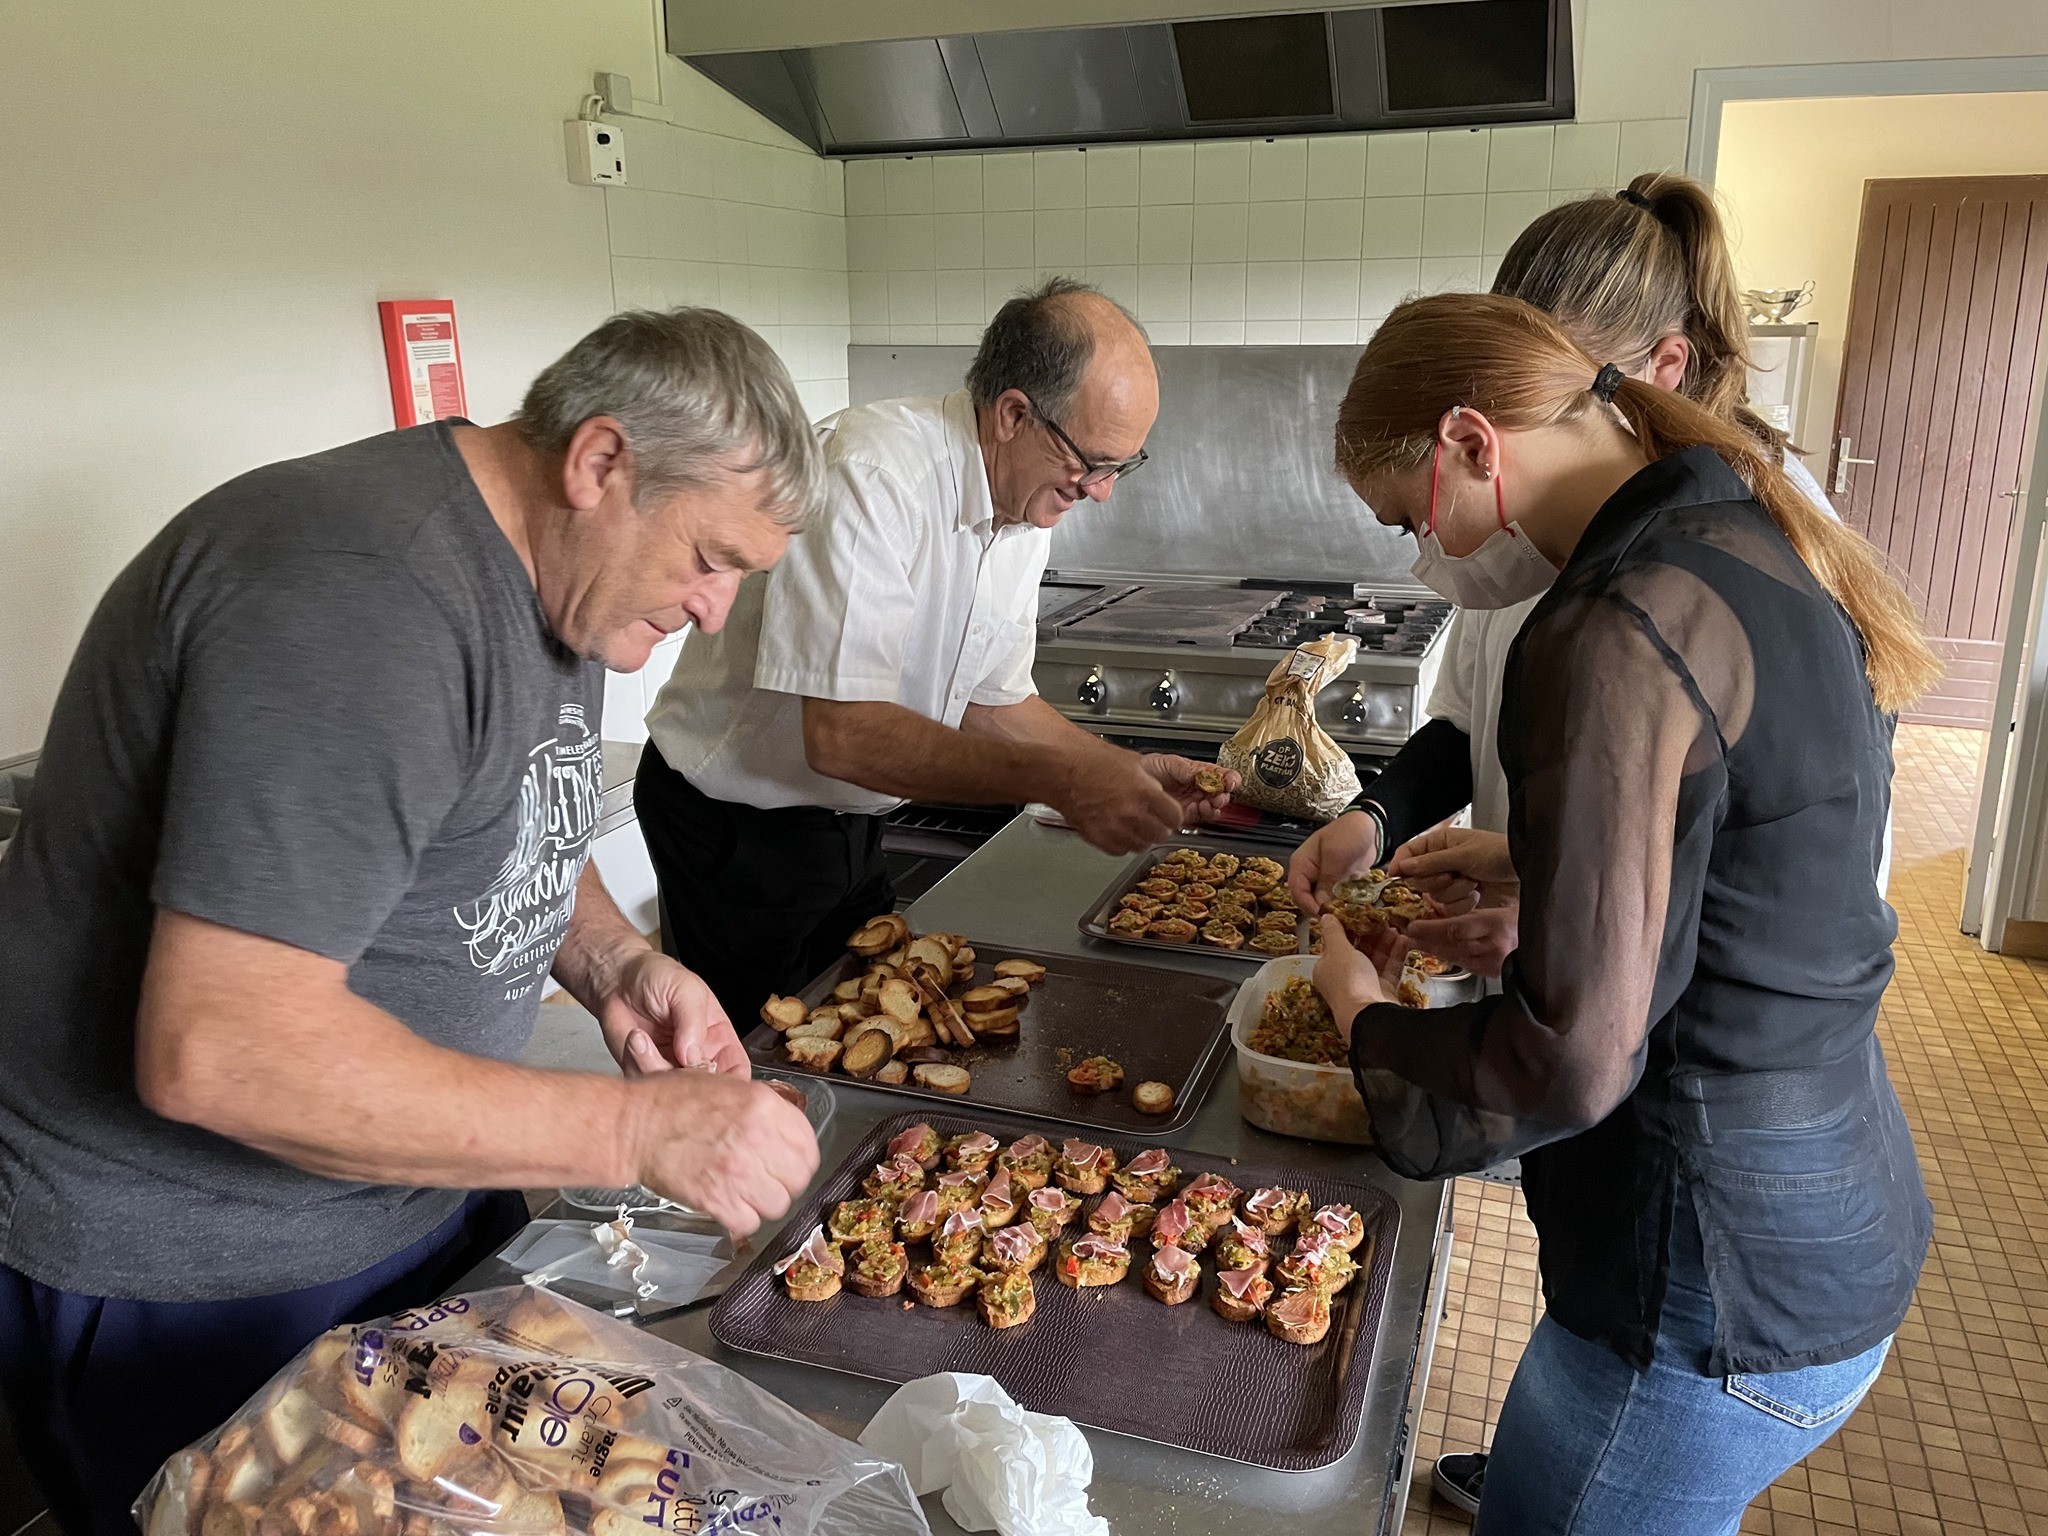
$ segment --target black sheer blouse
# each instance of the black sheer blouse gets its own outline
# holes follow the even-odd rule
[[[1879,998],[1891,975],[1895,919],[1875,888],[1889,795],[1891,723],[1875,709],[1856,631],[1731,469],[1710,450],[1696,449],[1646,467],[1604,505],[1510,653],[1499,736],[1511,797],[1509,841],[1522,886],[1519,940],[1499,996],[1424,1014],[1381,1004],[1354,1021],[1353,1060],[1384,1157],[1411,1177],[1445,1176],[1520,1154],[1550,1309],[1565,1326],[1646,1366],[1663,1294],[1665,1242],[1680,1178],[1693,1187],[1720,1317],[1715,1370],[1770,1370],[1849,1357],[1896,1329],[1924,1253],[1931,1221],[1911,1148],[1872,1035]]]

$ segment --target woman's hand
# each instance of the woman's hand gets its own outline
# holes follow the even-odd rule
[[[1494,905],[1519,900],[1519,884],[1504,834],[1441,825],[1404,843],[1387,865],[1391,873],[1406,880],[1411,886],[1453,908],[1473,901]]]
[[[1339,1031],[1348,1046],[1355,1017],[1365,1007],[1386,1001],[1396,983],[1407,945],[1400,933],[1383,929],[1364,950],[1354,946],[1337,917],[1325,915],[1319,925],[1324,947],[1312,973],[1312,985],[1330,1008]]]
[[[1519,902],[1482,903],[1469,911],[1438,919],[1428,918],[1412,921],[1407,928],[1408,941],[1414,946],[1481,976],[1499,977],[1506,958],[1518,945]]]
[[[1321,911],[1336,884],[1370,870],[1381,854],[1377,824],[1363,811],[1349,811],[1313,832],[1296,850],[1289,860],[1288,887],[1302,909],[1311,915]]]

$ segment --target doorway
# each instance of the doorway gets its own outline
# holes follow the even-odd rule
[[[2010,593],[2021,485],[2025,474],[2048,281],[2048,176],[1886,178],[1865,182],[1827,484],[1843,520],[1876,543],[1907,588],[1949,673],[1904,719],[1985,729],[1992,718]]]

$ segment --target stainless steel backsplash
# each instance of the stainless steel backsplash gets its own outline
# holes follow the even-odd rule
[[[1052,563],[1058,570],[1232,579],[1250,575],[1369,583],[1380,589],[1421,591],[1408,572],[1414,554],[1409,539],[1381,526],[1332,469],[1335,414],[1360,351],[1357,346],[1168,346],[1153,349],[1161,384],[1161,413],[1147,445],[1151,461],[1117,489],[1107,505],[1077,505],[1054,532]],[[966,346],[855,345],[848,348],[850,401],[943,394],[959,387],[974,349]]]

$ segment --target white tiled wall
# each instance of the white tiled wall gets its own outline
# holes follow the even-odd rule
[[[848,162],[843,183],[852,342],[972,343],[993,311],[1016,290],[1054,272],[1085,277],[1133,308],[1158,344],[1355,342],[1409,293],[1484,286],[1517,233],[1552,202],[1612,190],[1643,170],[1682,167],[1687,124],[1673,118],[1410,133],[1123,146]]]
[[[803,150],[636,118],[630,122],[631,185],[604,191],[616,304],[621,308],[703,304],[728,311],[758,330],[782,356],[814,418],[845,406],[849,321],[842,165]]]

